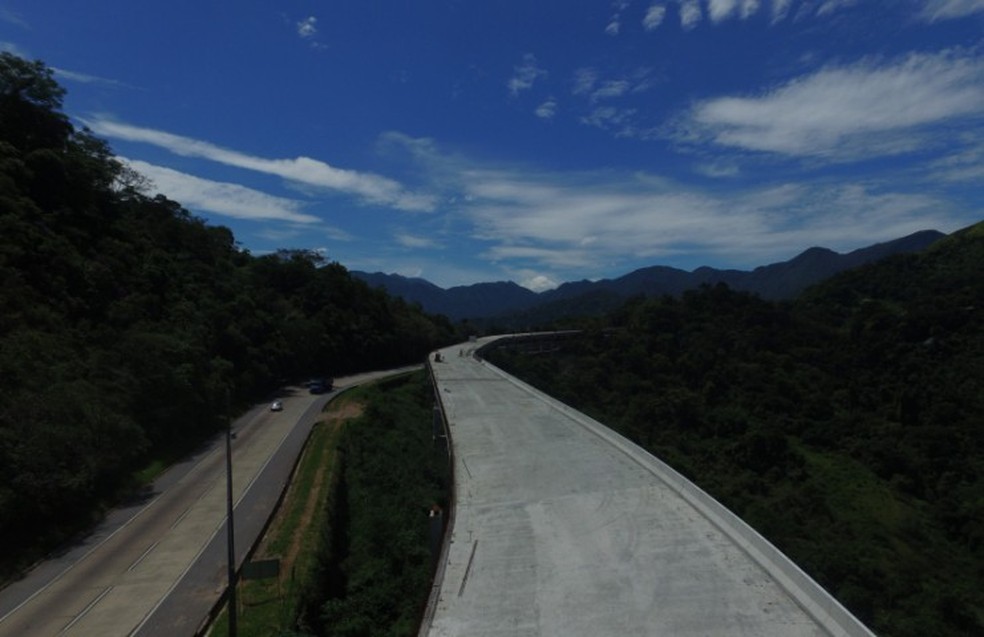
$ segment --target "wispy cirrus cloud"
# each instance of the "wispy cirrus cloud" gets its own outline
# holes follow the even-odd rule
[[[542,119],[552,119],[556,114],[558,102],[553,98],[549,98],[538,106],[535,111],[535,114]]]
[[[0,21],[1,21],[14,25],[23,29],[30,29],[30,24],[24,19],[22,15],[6,8],[0,8]]]
[[[612,4],[614,13],[613,14],[605,28],[605,33],[611,36],[616,36],[620,33],[622,18],[622,13],[629,7],[630,3],[628,0],[614,0]]]
[[[584,67],[576,70],[574,76],[572,91],[573,95],[581,95],[590,93],[598,80],[599,75],[596,69],[589,67]]]
[[[624,95],[632,87],[628,80],[620,79],[618,80],[608,80],[591,93],[590,97],[591,101],[597,101],[605,99],[618,97]]]
[[[413,249],[432,249],[440,247],[440,243],[431,237],[423,237],[415,234],[404,232],[398,232],[393,236],[398,245]]]
[[[719,22],[729,17],[737,8],[739,3],[738,0],[708,0],[708,16],[712,22]]]
[[[211,143],[153,129],[135,126],[104,118],[81,120],[97,134],[115,139],[151,144],[181,156],[201,158],[230,166],[276,176],[296,183],[355,196],[367,203],[389,206],[406,211],[433,211],[436,205],[434,196],[411,192],[396,181],[376,174],[338,168],[319,160],[303,156],[289,159],[272,159],[260,157],[221,147]]]
[[[951,152],[932,162],[930,177],[932,181],[948,183],[963,182],[969,184],[977,184],[984,183],[984,133],[977,131],[965,133],[959,136],[958,143],[954,144]]]
[[[655,83],[649,68],[639,68],[629,73],[623,74],[610,79],[602,79],[598,71],[590,67],[586,67],[575,70],[572,89],[572,95],[586,96],[591,103],[619,97],[632,93],[640,93],[650,89]]]
[[[646,31],[651,31],[659,27],[664,21],[666,13],[666,6],[663,4],[654,4],[647,8],[647,9],[643,19],[643,26]]]
[[[56,67],[51,67],[58,78],[74,82],[85,84],[91,84],[116,87],[133,88],[132,86],[118,80],[68,70]]]
[[[703,14],[700,3],[696,0],[681,0],[679,10],[681,26],[685,30],[691,30],[695,28],[703,18]]]
[[[639,136],[640,128],[634,120],[638,108],[620,105],[621,98],[645,92],[652,88],[656,83],[649,68],[642,68],[611,78],[602,78],[597,70],[591,67],[586,67],[575,70],[571,94],[585,99],[586,112],[578,119],[583,124],[614,132],[616,136],[625,137]]]
[[[313,224],[321,221],[319,217],[302,212],[304,202],[270,195],[238,184],[208,180],[182,172],[135,159],[119,158],[125,163],[152,182],[155,190],[187,207],[232,218],[254,220],[274,220],[302,224]]]
[[[959,50],[951,50],[933,54],[913,54],[894,61],[866,60],[852,65],[828,67],[753,96],[723,97],[705,100],[694,105],[678,123],[675,136],[678,140],[793,156],[809,156],[841,161],[865,157],[906,152],[927,143],[926,131],[953,120],[984,117],[984,58]]]
[[[825,0],[817,9],[816,14],[818,17],[822,17],[830,15],[841,9],[850,7],[857,4],[857,0]]]
[[[984,13],[984,0],[923,0],[924,5],[921,13],[921,17],[929,21],[934,21],[964,17],[977,13]]]
[[[464,187],[472,203],[464,211],[475,224],[475,237],[490,243],[486,256],[493,260],[509,260],[542,270],[587,272],[601,264],[621,264],[627,259],[662,259],[696,251],[731,262],[757,264],[789,257],[790,246],[823,245],[844,251],[932,227],[954,229],[955,221],[947,212],[947,203],[927,194],[893,190],[864,183],[828,184],[785,184],[725,192],[702,191],[651,175],[613,175],[609,173],[565,175],[478,169],[464,174]]]
[[[514,67],[514,73],[507,82],[507,86],[512,96],[516,96],[522,91],[531,89],[536,80],[547,75],[547,71],[538,66],[535,55],[527,53],[520,64]]]
[[[775,24],[783,20],[788,15],[791,3],[791,0],[773,0],[772,4],[771,19],[772,24]]]
[[[19,46],[12,42],[0,41],[0,51],[10,53],[18,56],[19,57],[25,58],[29,57],[27,53]]]
[[[651,4],[647,9],[642,20],[645,31],[653,31],[663,24],[667,13],[668,5],[676,4],[681,27],[686,31],[694,29],[706,18],[715,25],[731,20],[747,20],[757,15],[768,5],[770,16],[770,23],[774,25],[786,19],[790,14],[794,4],[793,0],[772,0],[768,3],[764,0],[668,0]],[[824,18],[844,9],[857,5],[857,0],[799,0],[794,14],[798,20],[809,17]],[[971,11],[963,6],[979,4],[982,0],[921,0],[933,5],[938,5],[946,7],[943,11],[959,15],[957,11],[964,11],[963,15]],[[959,9],[950,5],[960,5]]]
[[[580,118],[580,123],[615,133],[616,137],[629,137],[633,136],[635,129],[632,123],[633,116],[636,114],[637,110],[633,108],[621,108],[613,106],[599,106]]]
[[[552,281],[591,278],[657,262],[692,268],[705,264],[733,267],[755,266],[792,257],[790,251],[816,244],[843,252],[929,228],[949,232],[967,225],[967,210],[922,185],[904,179],[893,183],[859,179],[836,183],[823,179],[795,182],[781,179],[749,187],[750,180],[718,181],[708,188],[648,173],[612,170],[561,172],[538,169],[529,165],[491,164],[439,148],[433,141],[401,136],[392,140],[413,148],[415,162],[436,175],[448,191],[455,191],[455,205],[446,210],[441,225],[484,245],[475,255],[532,286],[538,275]],[[704,172],[717,178],[737,175],[737,166],[718,161],[702,166]],[[971,168],[979,155],[955,158],[952,169]],[[693,254],[701,254],[702,262],[691,262]]]

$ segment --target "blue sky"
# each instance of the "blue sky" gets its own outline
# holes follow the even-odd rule
[[[243,248],[260,255],[280,248],[315,249],[348,268],[420,276],[444,287],[510,279],[537,291],[571,280],[615,277],[646,265],[750,267],[787,259],[814,244],[845,251],[931,227],[948,233],[984,218],[984,0],[418,0],[193,0],[146,1],[0,0],[0,48],[49,64],[66,90],[65,110],[79,126],[87,125],[162,192],[209,222],[230,227]]]

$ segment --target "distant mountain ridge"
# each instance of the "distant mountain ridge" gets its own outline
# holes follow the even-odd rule
[[[866,247],[843,254],[821,247],[811,247],[792,259],[758,267],[751,271],[702,267],[691,272],[666,266],[654,266],[638,269],[619,278],[565,283],[553,290],[537,293],[510,282],[481,283],[444,289],[424,279],[389,274],[352,271],[351,275],[412,303],[418,303],[429,313],[442,314],[454,320],[487,318],[529,311],[545,304],[570,306],[580,299],[586,307],[609,309],[628,297],[638,295],[659,296],[665,294],[676,295],[704,284],[712,285],[722,282],[735,289],[751,292],[769,300],[793,298],[806,288],[833,275],[895,254],[918,252],[947,235],[934,230],[924,230],[898,239]],[[569,309],[560,313],[570,314]]]

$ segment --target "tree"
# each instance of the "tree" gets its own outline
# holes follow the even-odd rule
[[[30,62],[8,52],[0,52],[0,138],[11,143],[22,151],[42,147],[62,147],[66,141],[72,128],[66,117],[60,112],[65,91],[55,82],[52,71],[39,60]]]

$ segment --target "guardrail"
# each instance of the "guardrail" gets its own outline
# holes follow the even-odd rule
[[[455,486],[456,488],[454,454],[451,433],[444,404],[435,378],[432,364],[433,352],[428,356],[426,365],[435,396],[435,404],[440,414],[446,440],[449,466],[449,495],[443,537],[430,592],[418,632],[418,637],[426,637],[430,630],[443,582],[450,546],[450,531],[454,525],[456,509]]]

